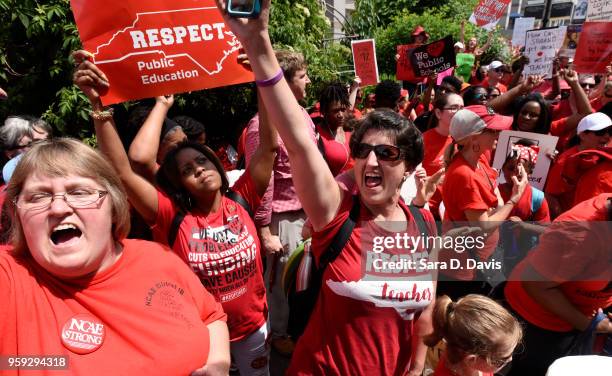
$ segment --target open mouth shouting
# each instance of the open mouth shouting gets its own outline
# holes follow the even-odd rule
[[[71,223],[63,223],[53,228],[50,235],[50,239],[52,243],[56,246],[62,247],[69,246],[76,242],[80,239],[82,235],[82,231],[75,225]]]

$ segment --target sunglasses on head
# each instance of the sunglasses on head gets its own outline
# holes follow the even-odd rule
[[[353,157],[359,159],[366,159],[372,150],[375,154],[378,160],[385,161],[396,161],[402,158],[402,153],[400,149],[396,146],[383,144],[381,145],[372,145],[364,143],[358,143],[353,152]]]

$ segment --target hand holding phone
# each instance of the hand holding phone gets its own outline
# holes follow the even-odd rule
[[[256,18],[259,16],[261,9],[261,4],[260,0],[227,0],[227,11],[230,16],[238,18]]]

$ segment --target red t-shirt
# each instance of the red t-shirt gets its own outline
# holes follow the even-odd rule
[[[123,240],[124,247],[121,258],[107,270],[91,277],[67,281],[56,278],[37,264],[30,256],[18,259],[6,252],[0,252],[0,345],[0,355],[65,355],[69,357],[69,373],[87,375],[126,375],[130,374],[163,375],[186,375],[206,364],[210,343],[207,325],[218,320],[225,321],[225,315],[219,305],[181,260],[156,243],[139,240]],[[81,339],[82,343],[91,344],[95,351],[81,356],[63,345],[63,339],[74,339],[78,326],[73,327],[71,318],[78,314],[85,314],[102,324],[103,328],[83,325],[87,331]],[[36,375],[54,375],[67,373],[65,371],[36,371]],[[101,330],[105,332],[103,341],[96,350],[94,344],[99,343]],[[13,375],[19,372],[3,371],[2,375]]]
[[[465,214],[465,210],[487,210],[498,207],[498,200],[495,192],[497,172],[492,168],[480,157],[479,164],[480,168],[473,168],[459,152],[447,169],[442,189],[442,193],[445,210],[444,220],[450,222],[467,222],[468,220]],[[452,259],[458,260],[462,268],[441,270],[440,273],[462,280],[473,280],[476,271],[467,267],[466,261],[469,257],[468,252],[441,252],[440,259],[450,265]],[[494,251],[499,239],[499,231],[495,230],[488,235],[483,248],[475,248],[476,253],[481,260],[487,260]]]
[[[344,130],[345,138],[344,144],[336,141],[326,126],[317,125],[316,129],[323,144],[325,159],[333,175],[336,176],[339,174],[352,168],[354,164],[354,160],[350,157],[350,142],[351,132]]]
[[[572,207],[574,196],[574,191],[575,187],[570,185],[563,179],[562,174],[565,164],[569,158],[579,151],[577,144],[559,155],[550,168],[547,179],[545,188],[545,192],[556,197],[559,201],[562,211],[566,211]]]
[[[449,136],[443,136],[434,129],[431,129],[423,133],[424,153],[424,158],[422,163],[423,167],[426,171],[428,176],[431,176],[443,167],[444,167],[444,153],[446,149],[452,142],[452,138]],[[438,187],[428,203],[431,211],[437,218],[440,204],[442,201],[441,186]]]
[[[420,312],[433,302],[434,296],[433,276],[428,272],[420,272],[406,268],[399,271],[383,273],[373,260],[389,256],[389,260],[409,259],[416,263],[428,257],[427,251],[421,248],[413,249],[391,247],[378,254],[373,251],[373,236],[394,236],[398,233],[385,231],[372,221],[372,214],[361,204],[360,219],[342,252],[325,270],[320,295],[304,333],[297,344],[287,374],[298,375],[404,375],[409,366],[414,349],[412,345],[414,326]],[[312,250],[316,262],[331,242],[348,216],[352,205],[352,197],[345,193],[337,216],[323,229],[313,235]],[[408,219],[408,229],[401,231],[414,236],[420,233],[406,206],[399,201]],[[435,234],[435,226],[430,212],[421,209],[431,235]]]
[[[529,185],[526,189],[516,205],[511,212],[509,216],[516,216],[525,221],[550,222],[550,215],[548,203],[545,198],[542,201],[541,205],[537,211],[534,214],[531,209],[533,191],[535,188]],[[501,196],[506,203],[511,198],[512,190],[512,183],[505,183],[499,186]]]
[[[607,148],[589,149],[578,152],[566,159],[562,173],[563,177],[571,184],[575,184],[575,191],[573,205],[596,196],[601,193],[607,193],[612,192],[612,147]]]
[[[498,82],[495,86],[502,94],[507,92],[507,86],[500,82]],[[488,79],[485,78],[479,85],[485,88],[489,88],[490,85]]]
[[[546,330],[565,332],[574,329],[571,325],[539,304],[524,288],[521,281],[526,277],[523,273],[528,264],[537,272],[548,280],[560,283],[560,289],[570,303],[589,318],[596,309],[609,307],[612,303],[612,292],[609,287],[610,281],[610,266],[609,261],[612,233],[609,229],[606,204],[612,193],[600,195],[577,205],[569,211],[559,216],[540,238],[539,245],[515,268],[505,288],[505,296],[512,308],[530,323]]]
[[[267,316],[266,294],[262,274],[261,248],[255,226],[247,211],[239,204],[223,196],[220,210],[207,215],[194,211],[186,215],[179,228],[174,245],[173,250],[197,275],[206,288],[223,307],[228,316],[227,320],[232,342],[241,339],[258,329],[265,323]],[[158,210],[156,222],[152,229],[156,236],[167,236],[173,219],[178,209],[166,195],[158,191]],[[260,198],[257,193],[253,182],[247,170],[234,185],[232,189],[243,197],[249,204],[253,211],[258,207]]]
[[[445,354],[444,356],[443,354],[439,361],[433,374],[433,376],[456,376],[457,374],[449,369],[447,366],[447,362]],[[480,372],[480,376],[494,376],[494,374],[492,373],[484,372]]]

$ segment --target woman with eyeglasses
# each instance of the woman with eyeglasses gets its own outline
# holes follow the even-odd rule
[[[497,186],[497,172],[490,167],[484,155],[495,147],[499,133],[510,128],[512,118],[496,114],[488,107],[478,105],[467,107],[457,112],[452,119],[450,127],[450,134],[453,140],[445,152],[446,174],[442,189],[443,202],[445,207],[444,220],[449,227],[455,222],[478,226],[486,235],[485,243],[467,252],[442,252],[439,259],[448,263],[459,262],[461,267],[457,269],[440,270],[439,293],[449,295],[453,300],[469,293],[488,293],[491,287],[476,280],[477,274],[474,268],[468,268],[468,260],[485,261],[490,259],[497,246],[499,238],[498,227],[509,215],[520,199],[528,183],[526,174],[522,166],[518,166],[518,175],[512,178],[513,186],[510,199],[504,203]]]
[[[89,60],[87,51],[78,51],[73,55],[79,66],[75,74],[75,83],[90,100],[94,113],[94,125],[99,147],[117,171],[127,191],[130,202],[151,228],[155,239],[166,244],[190,267],[207,289],[222,306],[227,315],[232,357],[242,375],[267,375],[269,357],[266,290],[264,285],[261,246],[253,220],[249,214],[256,210],[269,182],[278,144],[276,133],[267,121],[266,108],[275,113],[277,121],[289,122],[293,111],[302,112],[297,106],[289,111],[276,105],[281,96],[294,97],[287,86],[267,97],[259,105],[260,118],[259,143],[244,174],[231,187],[220,160],[210,148],[194,142],[185,142],[168,152],[156,175],[156,186],[136,173],[132,168],[115,127],[112,115],[103,109],[99,93],[109,86],[104,73]],[[269,75],[277,81],[283,77],[281,70]],[[260,88],[266,87],[270,81],[257,82]],[[275,56],[273,62],[278,67]]]
[[[570,183],[568,178],[564,176],[564,170],[569,159],[578,153],[587,150],[592,150],[601,149],[612,146],[612,140],[611,136],[612,126],[612,120],[605,114],[598,111],[583,118],[579,123],[577,129],[577,135],[571,139],[569,145],[570,147],[558,156],[549,171],[547,179],[546,192],[553,200],[555,205],[554,217],[570,209],[575,203],[575,185]]]
[[[50,370],[90,375],[137,374],[159,375],[188,374],[197,370],[203,374],[218,375],[227,374],[230,360],[226,317],[221,307],[182,261],[156,243],[126,239],[130,225],[127,195],[116,172],[103,156],[77,140],[56,139],[39,143],[23,156],[9,183],[7,199],[12,217],[11,246],[0,253],[0,351],[3,355],[33,357],[30,364]]]
[[[423,133],[424,155],[422,164],[428,176],[432,176],[441,169],[444,168],[444,151],[452,142],[450,135],[450,126],[452,118],[459,110],[463,109],[463,99],[459,95],[452,93],[448,93],[439,96],[434,102],[433,107],[433,115],[430,122],[429,129]],[[439,208],[442,199],[441,190],[439,186],[436,191],[429,201],[429,208],[435,218],[440,219]]]
[[[390,244],[383,250],[372,251],[374,240],[406,233],[413,235],[419,234],[418,226],[409,209],[399,198],[401,184],[422,159],[423,148],[421,134],[407,120],[392,110],[377,110],[364,117],[351,138],[350,147],[359,194],[355,197],[341,190],[316,145],[309,141],[303,117],[295,97],[287,94],[288,88],[286,81],[282,79],[259,89],[270,114],[270,122],[276,126],[289,154],[295,188],[314,229],[311,251],[317,264],[354,206],[355,226],[347,242],[335,260],[328,265],[323,275],[320,294],[305,331],[298,341],[287,374],[292,375],[306,374],[327,375],[421,375],[427,350],[420,337],[430,331],[430,307],[435,293],[433,277],[428,271],[406,270],[403,280],[397,281],[397,270],[381,267],[375,269],[370,259],[402,254],[415,259],[427,256],[427,250],[420,248],[408,249]],[[257,81],[276,76],[279,69],[267,31],[270,0],[264,0],[259,19],[236,19],[225,15],[223,1],[217,1],[227,23],[246,49]],[[423,209],[424,225],[433,233],[435,229],[431,215]]]
[[[432,376],[492,376],[511,361],[514,350],[520,342],[522,337],[522,330],[518,321],[502,306],[490,298],[474,294],[470,294],[454,302],[447,296],[442,296],[437,299],[433,315],[433,333],[426,337],[426,343],[432,347],[436,346],[440,341],[444,340],[445,346],[440,360]]]

